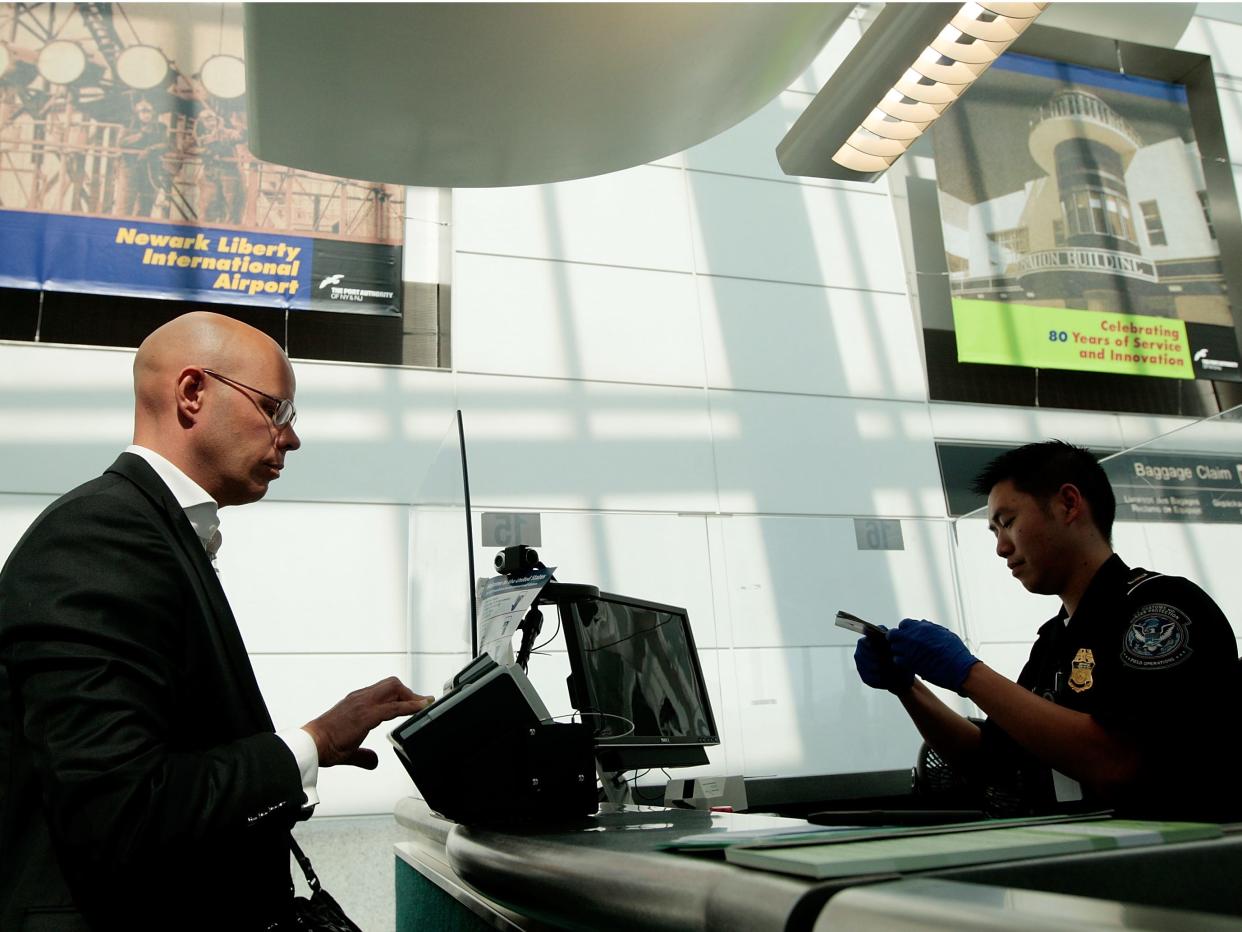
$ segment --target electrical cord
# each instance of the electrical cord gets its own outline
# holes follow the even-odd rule
[[[543,721],[548,722],[553,722],[559,719],[568,718],[572,718],[579,714],[585,716],[589,715],[610,718],[617,718],[629,725],[629,730],[620,735],[610,737],[625,737],[634,733],[636,727],[633,721],[623,716],[611,713],[585,711],[587,712],[576,712],[558,716],[553,716]]]
[[[631,784],[631,796],[636,802],[646,805],[657,805],[662,804],[664,797],[664,790],[657,786],[653,793],[645,794],[639,790],[638,780],[650,773],[652,768],[648,768],[640,773],[636,771]],[[660,768],[661,772],[668,778],[667,770]]]
[[[557,623],[556,628],[553,633],[548,639],[532,648],[530,651],[531,654],[538,652],[544,647],[554,641],[560,632],[561,625],[560,613],[558,609],[557,614]]]

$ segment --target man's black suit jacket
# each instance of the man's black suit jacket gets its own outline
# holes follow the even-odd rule
[[[225,594],[193,529],[170,491],[141,457],[123,453],[106,473],[59,498],[26,531],[0,576],[0,929],[261,928],[289,907],[289,832],[305,801],[296,761],[274,730]]]

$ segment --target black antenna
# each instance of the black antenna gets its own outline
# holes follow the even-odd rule
[[[458,408],[456,415],[462,474],[462,487],[464,503],[466,531],[468,579],[468,590],[471,624],[471,657],[478,657],[478,624],[475,591],[475,576],[471,509],[466,451],[462,411]]]

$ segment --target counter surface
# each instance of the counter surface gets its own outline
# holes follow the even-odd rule
[[[722,860],[663,852],[656,846],[683,836],[719,831],[811,826],[800,820],[768,816],[640,807],[617,813],[602,813],[562,830],[470,827],[449,822],[429,811],[422,801],[411,797],[398,804],[396,817],[416,838],[397,851],[422,877],[478,916],[485,928],[539,930],[550,928],[652,930],[662,932],[808,932],[826,929],[833,910],[871,910],[877,919],[927,908],[928,929],[993,928],[995,900],[1041,930],[1040,909],[1089,918],[1103,912],[1118,919],[1113,928],[1135,928],[1129,921],[1162,919],[1144,928],[1202,928],[1242,930],[1242,887],[1236,881],[1242,866],[1242,825],[1226,826],[1223,839],[1036,858],[907,874],[881,874],[817,881],[737,867]],[[837,904],[835,896],[865,887],[874,893],[854,893]],[[1035,891],[1048,896],[1025,896],[1022,891]],[[945,924],[930,922],[938,914]]]
[[[443,839],[445,863],[455,882],[463,883],[505,909],[551,924],[595,929],[615,927],[622,916],[627,926],[672,932],[809,929],[827,897],[803,880],[738,868],[722,861],[671,855],[655,849],[662,842],[711,830],[741,830],[807,824],[803,821],[767,816],[639,807],[619,813],[602,813],[569,830],[531,832],[503,831],[455,825],[430,812],[420,799],[404,799],[396,809],[397,820],[428,840]]]

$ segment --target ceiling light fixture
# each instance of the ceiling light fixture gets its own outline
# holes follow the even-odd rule
[[[882,175],[922,134],[1024,32],[1048,4],[1044,2],[990,2],[904,4],[889,3],[777,147],[777,158],[786,174],[870,182]]]

